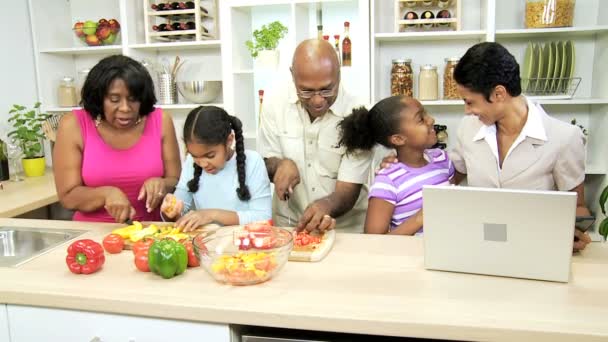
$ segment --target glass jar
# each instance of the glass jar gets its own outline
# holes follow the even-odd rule
[[[74,79],[71,77],[64,77],[60,82],[58,89],[58,106],[65,107],[73,107],[77,105],[78,101],[77,102],[76,88],[74,83]]]
[[[444,71],[443,80],[443,99],[459,99],[460,97],[457,91],[457,84],[454,78],[454,70],[460,58],[446,58],[445,61],[446,63]]]
[[[78,72],[77,93],[77,102],[80,103],[81,101],[81,92],[87,77],[90,71],[90,69],[83,69]]]
[[[433,65],[424,65],[420,67],[419,80],[419,89],[418,100],[438,100],[438,80],[437,67]]]
[[[411,66],[411,59],[392,59],[391,78],[391,95],[394,96],[399,95],[403,95],[409,97],[413,97],[413,74]]]
[[[573,24],[575,0],[526,0],[525,17],[525,24],[526,28],[566,27],[571,27]]]

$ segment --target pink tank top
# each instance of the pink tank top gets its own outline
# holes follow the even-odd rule
[[[139,192],[144,182],[151,177],[164,177],[164,166],[162,158],[162,110],[157,108],[147,116],[143,133],[138,142],[128,149],[116,149],[108,145],[99,134],[92,118],[84,109],[73,111],[79,121],[83,142],[83,154],[81,172],[84,185],[90,187],[113,186],[122,190],[126,195],[136,211],[134,220],[143,221],[160,221],[159,207],[149,214],[145,207],[145,199],[141,201],[137,200]],[[76,221],[116,222],[105,209],[102,208],[94,212],[76,212],[72,218]]]

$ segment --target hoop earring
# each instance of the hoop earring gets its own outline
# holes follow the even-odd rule
[[[101,124],[101,115],[97,115],[95,121],[95,126],[96,128],[100,126],[99,125]]]

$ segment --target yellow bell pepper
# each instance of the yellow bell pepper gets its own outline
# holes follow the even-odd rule
[[[120,235],[123,239],[130,239],[130,238],[132,234],[143,229],[143,227],[141,223],[137,221],[134,221],[133,224],[122,228],[116,229],[112,231],[112,234],[116,234]]]
[[[137,231],[131,234],[130,239],[132,242],[136,242],[142,239],[147,236],[151,236],[158,232],[158,227],[152,225],[148,227]]]

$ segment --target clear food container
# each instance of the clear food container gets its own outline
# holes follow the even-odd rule
[[[575,0],[526,0],[525,19],[525,24],[526,28],[539,28],[562,27],[571,27],[573,24]]]

